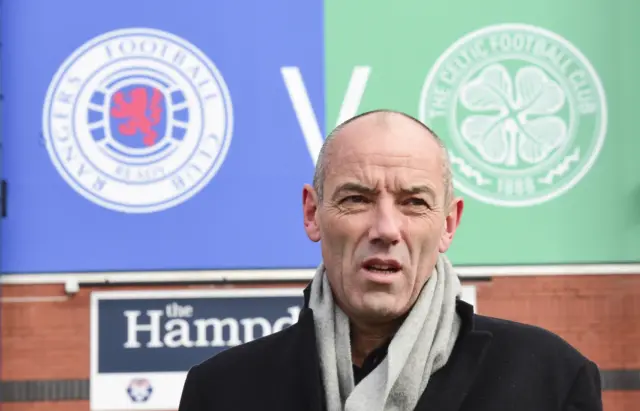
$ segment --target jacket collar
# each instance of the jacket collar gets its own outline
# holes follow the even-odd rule
[[[311,287],[312,283],[311,282],[304,288],[303,292],[304,302],[303,309],[308,309],[309,302],[310,298]]]

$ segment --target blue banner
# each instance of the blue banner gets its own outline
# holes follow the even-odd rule
[[[312,179],[313,165],[281,68],[294,65],[304,77],[305,94],[318,119],[324,119],[323,5],[322,1],[212,2],[201,0],[185,2],[116,0],[107,2],[29,0],[3,3],[3,63],[4,93],[5,177],[9,183],[8,214],[3,226],[2,272],[14,273],[86,271],[312,267],[320,260],[317,245],[308,241],[301,226],[301,188]]]

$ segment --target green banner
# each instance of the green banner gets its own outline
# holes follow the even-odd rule
[[[640,5],[629,0],[612,2],[579,0],[522,2],[506,0],[432,2],[428,1],[327,1],[325,10],[327,129],[332,129],[345,105],[355,104],[349,91],[360,86],[363,90],[357,112],[381,108],[400,109],[417,117],[435,130],[448,146],[457,193],[466,200],[462,223],[449,255],[459,265],[542,264],[640,262],[640,142],[636,136],[635,109],[640,83],[634,69],[640,61],[640,30],[631,17],[640,15]],[[356,76],[359,66],[368,76]]]

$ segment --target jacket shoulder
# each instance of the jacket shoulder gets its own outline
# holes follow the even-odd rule
[[[542,327],[508,320],[479,315],[475,315],[474,330],[489,332],[492,336],[490,347],[486,353],[486,360],[493,368],[494,375],[531,385],[538,384],[542,387],[552,384],[561,392],[569,389],[580,373],[586,368],[594,368],[597,372],[597,366],[579,350],[557,334]]]
[[[214,408],[221,410],[242,409],[254,409],[258,407],[257,398],[251,395],[247,395],[246,388],[251,387],[252,392],[263,394],[269,390],[265,382],[270,381],[278,375],[276,367],[277,359],[282,358],[282,351],[288,343],[294,324],[286,329],[252,341],[226,349],[191,367],[187,374],[180,401],[179,411],[202,411]]]
[[[577,350],[563,338],[557,334],[547,329],[536,325],[523,323],[515,321],[475,314],[475,329],[488,331],[492,333],[495,339],[499,341],[506,339],[511,343],[518,342],[527,346],[531,345],[538,346],[541,344],[544,348],[551,347],[579,354]]]
[[[231,347],[201,362],[197,366],[201,375],[216,374],[225,373],[233,369],[233,374],[239,374],[247,372],[255,372],[258,368],[263,369],[271,366],[276,367],[279,362],[282,363],[282,358],[287,352],[291,352],[292,341],[299,325],[295,324],[275,333],[242,344],[238,346]]]
[[[475,315],[474,328],[479,331],[488,331],[493,335],[492,344],[507,352],[514,351],[527,352],[533,355],[543,355],[547,354],[562,357],[566,360],[572,362],[581,363],[589,361],[582,353],[564,339],[555,333],[539,326],[498,318],[480,315]]]
[[[540,409],[578,409],[601,411],[600,384],[600,374],[597,365],[558,334],[539,326],[526,324],[508,320],[479,315],[474,315],[474,330],[491,334],[491,343],[485,354],[483,371],[478,387],[481,392],[487,392],[504,386],[505,381],[509,382],[509,390],[501,394],[506,401],[520,402],[526,404],[544,404]],[[570,408],[576,404],[583,404],[578,408]]]
[[[258,409],[266,402],[273,401],[280,404],[292,404],[297,408],[318,397],[309,382],[315,383],[319,378],[319,370],[314,358],[315,342],[312,317],[308,315],[301,315],[298,322],[282,330],[261,338],[232,347],[216,354],[189,369],[183,391],[180,411],[196,411],[208,409],[208,405],[215,404],[216,409],[223,410]],[[246,395],[249,386],[251,395]],[[199,406],[192,406],[196,401]]]

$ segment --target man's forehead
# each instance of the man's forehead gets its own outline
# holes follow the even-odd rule
[[[377,129],[371,134],[359,134],[363,131],[367,131],[365,127],[354,127],[349,130],[344,130],[345,134],[339,136],[326,159],[326,176],[333,188],[345,182],[359,182],[369,186],[382,187],[393,190],[400,190],[417,184],[422,185],[439,186],[443,178],[443,164],[442,149],[434,140],[432,136],[425,134],[424,130],[409,130],[403,133],[396,129]]]
[[[376,142],[373,140],[379,140],[387,138],[394,138],[400,144],[412,141],[438,145],[435,138],[425,126],[414,120],[400,114],[381,112],[362,117],[346,124],[336,131],[331,145],[357,145],[359,148]]]
[[[424,156],[412,155],[392,155],[374,152],[368,153],[351,153],[347,151],[342,151],[334,157],[327,169],[327,178],[332,186],[349,181],[356,181],[374,187],[383,187],[401,189],[417,184],[438,185],[443,178],[443,166],[441,161],[435,156],[428,158]]]
[[[338,162],[358,160],[362,162],[372,161],[378,164],[386,159],[391,164],[398,162],[405,163],[442,163],[442,149],[433,135],[424,127],[412,120],[393,113],[384,113],[389,117],[381,120],[382,113],[377,113],[359,119],[347,125],[334,136],[327,151],[327,162]]]

